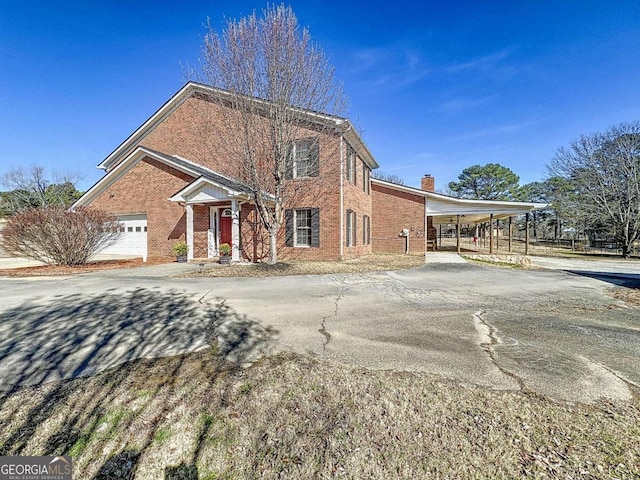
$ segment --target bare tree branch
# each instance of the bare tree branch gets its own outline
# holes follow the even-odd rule
[[[340,141],[327,142],[325,136],[337,137],[335,122],[309,122],[310,116],[342,115],[346,110],[346,102],[341,87],[334,81],[334,71],[321,49],[313,43],[307,29],[301,29],[291,8],[280,6],[268,6],[259,18],[256,13],[238,20],[228,20],[223,33],[217,33],[209,23],[202,51],[202,65],[198,79],[221,90],[216,102],[223,106],[218,145],[224,150],[234,176],[251,188],[258,215],[270,238],[270,263],[277,262],[277,238],[285,222],[285,211],[299,199],[320,196],[319,182],[336,173],[329,171],[328,161],[340,153]],[[312,176],[316,181],[306,182],[295,179]]]
[[[622,243],[624,258],[630,254],[634,244],[640,237],[640,122],[633,122],[612,127],[605,132],[583,137],[571,143],[569,147],[558,150],[550,165],[550,170],[570,182],[574,190],[574,201],[575,213],[593,227],[603,226]]]
[[[0,244],[3,250],[10,254],[32,258],[49,264],[70,265],[83,265],[96,253],[117,241],[120,235],[120,224],[114,217],[98,210],[80,208],[72,212],[61,206],[46,206],[48,207],[31,208],[10,217],[3,230]]]
[[[33,166],[27,169],[20,168],[8,172],[0,178],[0,184],[7,190],[4,195],[8,213],[20,212],[28,208],[57,205],[68,206],[80,197],[81,193],[74,187],[80,177],[73,174],[60,175],[58,174],[48,177],[44,168],[40,166]]]

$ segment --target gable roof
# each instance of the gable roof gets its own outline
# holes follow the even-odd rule
[[[520,215],[525,213],[548,208],[549,204],[539,203],[465,199],[446,195],[372,178],[371,183],[377,185],[424,197],[426,206],[426,215],[434,217],[434,224],[444,224],[455,223],[459,214],[463,223],[481,223],[489,220],[491,214],[497,219]]]
[[[70,207],[71,209],[88,205],[140,161],[147,157],[161,162],[191,176],[195,179],[204,178],[230,192],[240,192],[248,195],[252,192],[246,185],[238,181],[219,174],[203,166],[186,159],[175,156],[170,156],[146,147],[139,146],[133,151],[126,158],[112,169],[101,179],[95,184],[79,199]]]
[[[238,182],[233,182],[219,181],[225,177],[217,175],[203,175],[184,187],[168,199],[173,202],[198,203],[202,200],[195,201],[191,198],[192,194],[200,191],[205,187],[213,187],[219,191],[224,192],[222,199],[239,198],[250,199],[252,193],[249,188]],[[214,199],[210,196],[209,201]],[[220,199],[219,195],[217,198]]]
[[[232,99],[233,94],[225,90],[190,81],[177,92],[137,129],[101,162],[97,167],[109,171],[121,158],[127,155],[152,131],[174,111],[189,98],[196,94],[226,98]],[[309,123],[327,126],[334,126],[338,132],[342,133],[351,145],[370,168],[374,169],[380,167],[348,119],[325,114],[299,108],[295,108]],[[264,104],[269,102],[256,98],[252,98],[253,101]]]

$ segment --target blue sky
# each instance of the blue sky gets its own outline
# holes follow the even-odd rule
[[[425,172],[436,177],[436,189],[444,189],[466,166],[497,162],[514,170],[524,183],[545,178],[545,166],[556,150],[582,134],[598,132],[620,122],[640,120],[640,3],[629,1],[445,1],[437,2],[377,1],[355,2],[322,1],[289,1],[299,19],[330,58],[350,100],[349,117],[363,133],[364,140],[386,173],[398,175],[415,187]],[[75,172],[83,176],[78,186],[85,190],[103,175],[94,167],[183,85],[183,64],[197,63],[206,19],[210,17],[213,25],[223,27],[223,16],[237,18],[264,7],[265,3],[238,1],[58,1],[0,0],[0,174],[20,166],[41,165],[59,172]]]

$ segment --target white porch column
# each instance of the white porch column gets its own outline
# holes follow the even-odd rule
[[[236,199],[232,199],[231,203],[232,221],[232,261],[239,261],[240,259],[239,247],[240,243],[240,235],[239,214],[238,203]]]
[[[188,246],[188,250],[187,257],[188,260],[193,260],[194,256],[194,235],[193,212],[193,206],[190,204],[186,204],[186,242]]]

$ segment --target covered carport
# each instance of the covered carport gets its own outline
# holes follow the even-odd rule
[[[489,230],[489,253],[494,254],[494,230],[499,224],[500,220],[506,220],[508,224],[508,252],[512,251],[513,223],[513,218],[521,215],[525,215],[525,255],[529,254],[529,222],[531,212],[547,208],[548,204],[538,203],[485,200],[477,200],[457,198],[431,192],[419,191],[425,196],[425,217],[432,217],[432,225],[456,225],[456,249],[459,254],[461,249],[460,234],[462,224],[477,225],[487,223]]]
[[[546,208],[548,204],[489,200],[474,200],[453,197],[434,192],[434,178],[427,174],[422,180],[422,188],[415,188],[378,179],[371,179],[372,207],[372,226],[371,233],[373,253],[391,253],[422,254],[440,247],[436,227],[449,224],[455,226],[456,250],[459,254],[461,248],[460,239],[461,225],[475,225],[488,224],[490,233],[498,222],[506,221],[509,225],[509,252],[511,248],[514,219],[524,214],[527,228],[531,212]],[[493,235],[489,235],[489,250],[492,254],[494,250]],[[525,254],[529,253],[528,233],[525,242]]]

